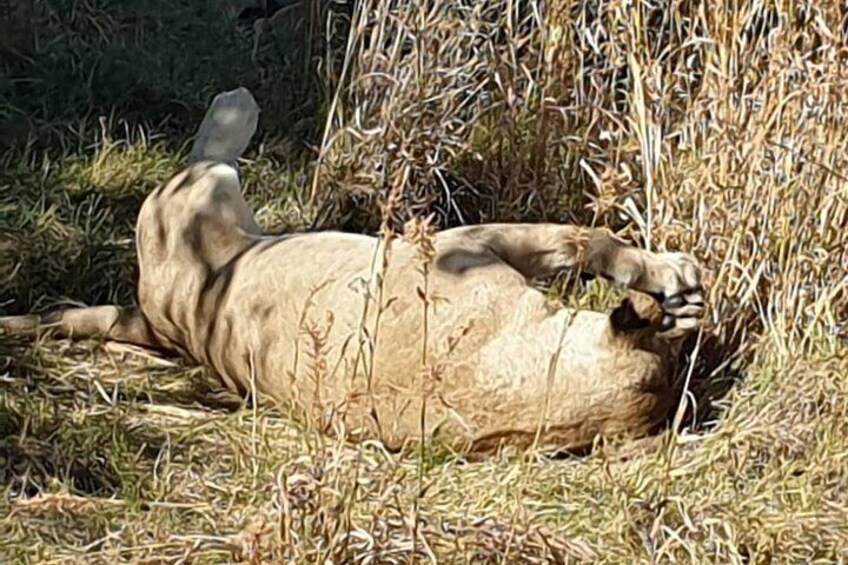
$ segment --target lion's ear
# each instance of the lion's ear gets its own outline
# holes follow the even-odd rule
[[[256,130],[258,124],[259,108],[252,94],[247,88],[240,87],[233,90],[220,93],[214,98],[197,132],[189,158],[189,162],[208,161],[224,162],[233,165],[246,149]]]
[[[663,310],[655,298],[641,292],[631,291],[628,297],[623,300],[620,306],[612,312],[610,318],[612,326],[615,330],[623,332],[635,331],[652,327],[659,327],[663,319]]]

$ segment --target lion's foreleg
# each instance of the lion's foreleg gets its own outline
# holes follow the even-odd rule
[[[451,230],[449,237],[472,241],[490,250],[527,278],[543,278],[569,268],[579,269],[586,273],[616,280],[626,286],[639,278],[651,253],[635,247],[616,237],[606,230],[565,224],[541,223],[492,223]]]
[[[704,301],[700,268],[694,257],[684,253],[660,253],[638,248],[617,237],[607,230],[563,224],[542,223],[534,224],[486,224],[451,230],[447,237],[472,242],[487,249],[528,278],[544,278],[567,268],[611,280],[623,288],[639,291],[650,295],[660,302],[666,315],[662,325],[664,329],[676,328],[689,331],[696,327],[704,309]]]

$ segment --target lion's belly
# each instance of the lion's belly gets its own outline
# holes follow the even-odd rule
[[[340,241],[302,241],[300,248],[284,244],[250,260],[249,276],[236,276],[219,312],[212,349],[224,352],[212,363],[225,379],[238,382],[240,390],[256,387],[260,393],[297,409],[303,416],[316,422],[343,415],[349,432],[361,427],[368,433],[379,431],[393,439],[411,435],[410,423],[419,421],[417,399],[428,390],[444,399],[475,395],[475,372],[480,348],[497,334],[503,325],[542,317],[545,297],[527,287],[522,277],[503,264],[491,264],[461,276],[445,274],[435,267],[426,278],[416,268],[414,251],[404,245],[395,245],[382,289],[370,277],[375,240],[355,239]],[[433,415],[446,409],[433,407]],[[424,300],[424,287],[430,300]]]
[[[481,452],[493,448],[499,442],[515,445],[536,443],[540,447],[575,448],[588,446],[596,434],[642,433],[665,416],[672,393],[667,372],[667,355],[659,341],[638,345],[611,336],[609,315],[588,311],[572,312],[563,310],[539,323],[529,325],[519,332],[505,333],[481,348],[476,380],[479,395],[488,399],[483,409],[473,409],[477,426],[471,441]]]
[[[666,371],[666,360],[658,351],[626,346],[610,341],[608,315],[594,312],[571,313],[564,310],[554,314],[534,312],[542,317],[532,320],[527,311],[515,316],[515,323],[502,326],[496,335],[481,336],[466,348],[432,356],[424,371],[420,362],[400,384],[390,371],[378,371],[370,394],[351,407],[357,408],[354,421],[394,447],[424,435],[458,448],[487,453],[502,444],[527,447],[536,441],[539,447],[580,448],[590,444],[596,434],[643,433],[666,415],[671,393]]]

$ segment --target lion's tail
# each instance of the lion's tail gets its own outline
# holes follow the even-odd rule
[[[246,149],[257,128],[259,112],[259,108],[248,88],[240,87],[233,90],[222,92],[215,96],[197,132],[189,158],[189,162],[210,161],[224,162],[233,165]]]

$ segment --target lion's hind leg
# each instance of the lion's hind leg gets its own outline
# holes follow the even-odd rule
[[[189,158],[189,162],[211,161],[227,163],[233,165],[246,149],[257,128],[259,115],[259,107],[249,90],[242,86],[233,90],[220,93],[214,98],[204,117],[196,135]]]

